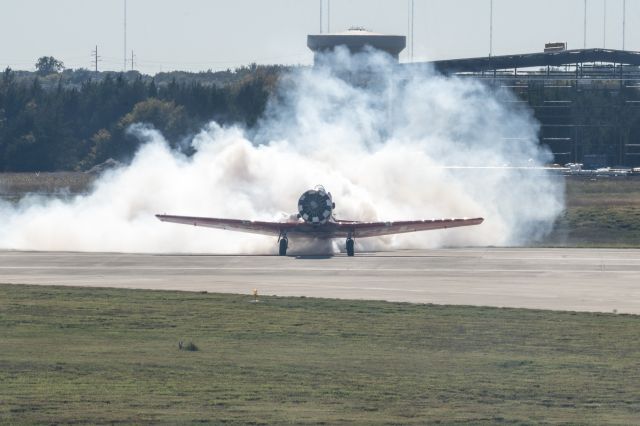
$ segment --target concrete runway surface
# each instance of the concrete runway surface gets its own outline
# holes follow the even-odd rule
[[[353,299],[369,299],[421,303],[492,306],[562,310],[611,312],[640,314],[640,250],[574,249],[474,248],[387,252],[381,253],[358,253],[352,258],[341,255],[333,257],[224,256],[220,255],[170,255],[0,251],[0,283],[176,290],[238,293],[250,295],[254,287],[263,295],[296,296]]]

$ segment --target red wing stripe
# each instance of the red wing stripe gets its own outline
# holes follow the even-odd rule
[[[465,226],[479,225],[483,222],[484,218],[465,219],[440,219],[409,221],[385,222],[375,222],[339,223],[340,229],[346,232],[351,232],[356,238],[396,234],[429,230],[442,229]]]
[[[449,228],[476,225],[483,223],[484,218],[460,219],[440,219],[409,221],[383,222],[364,222],[346,221],[328,222],[323,225],[315,225],[302,222],[271,222],[216,218],[165,215],[156,215],[160,221],[229,230],[268,235],[278,236],[283,232],[317,238],[340,238],[350,236],[358,238]]]
[[[158,219],[164,222],[168,222],[221,229],[238,231],[261,234],[272,235],[278,236],[282,230],[286,230],[297,227],[298,223],[276,222],[250,221],[245,220],[199,217],[183,216],[167,215],[155,215]]]

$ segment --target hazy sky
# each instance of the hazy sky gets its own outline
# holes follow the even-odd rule
[[[255,62],[261,64],[310,64],[313,56],[306,46],[306,35],[320,31],[320,0],[127,0],[128,20],[127,57],[134,51],[136,69],[149,74],[177,69],[188,70],[225,69]],[[10,66],[15,69],[33,69],[37,58],[44,55],[55,56],[71,68],[92,67],[91,51],[98,45],[100,70],[123,70],[124,54],[123,38],[124,0],[0,0],[0,67]],[[582,48],[583,42],[584,0],[494,0],[493,51],[494,55],[540,51],[546,41],[567,41],[570,48]],[[489,53],[489,0],[414,0],[415,30],[415,60],[484,56]],[[406,35],[408,27],[408,0],[330,0],[330,31],[342,31],[351,26],[363,26],[375,32]],[[606,47],[619,49],[622,45],[622,0],[587,0],[587,47],[602,47],[604,6],[606,1]],[[626,49],[640,51],[640,0],[627,0]],[[326,31],[327,0],[323,0],[324,22]],[[402,61],[408,61],[406,49],[401,56]]]

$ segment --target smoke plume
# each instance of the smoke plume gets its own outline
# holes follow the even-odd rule
[[[142,252],[276,253],[276,238],[162,223],[153,216],[157,213],[264,220],[283,220],[296,210],[299,194],[321,183],[331,192],[336,203],[336,217],[353,220],[400,220],[484,216],[482,226],[358,240],[356,250],[373,250],[478,245],[523,245],[546,235],[563,206],[562,181],[534,167],[551,161],[551,153],[537,144],[538,125],[527,110],[514,108],[509,93],[497,93],[477,80],[442,76],[425,67],[400,67],[383,54],[372,52],[352,56],[340,48],[317,68],[296,70],[283,77],[260,122],[250,131],[238,126],[222,127],[212,122],[190,141],[196,153],[189,157],[171,150],[160,133],[140,123],[129,130],[145,142],[129,166],[106,172],[94,185],[89,194],[65,200],[27,197],[16,205],[0,204],[0,249]],[[303,250],[302,244],[291,238],[290,251]],[[345,242],[337,241],[331,250],[338,250]]]

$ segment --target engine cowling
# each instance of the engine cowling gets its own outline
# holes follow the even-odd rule
[[[306,222],[313,224],[325,224],[331,217],[334,205],[330,194],[326,192],[324,188],[320,187],[313,190],[309,190],[303,193],[299,199],[298,206],[299,216]]]

